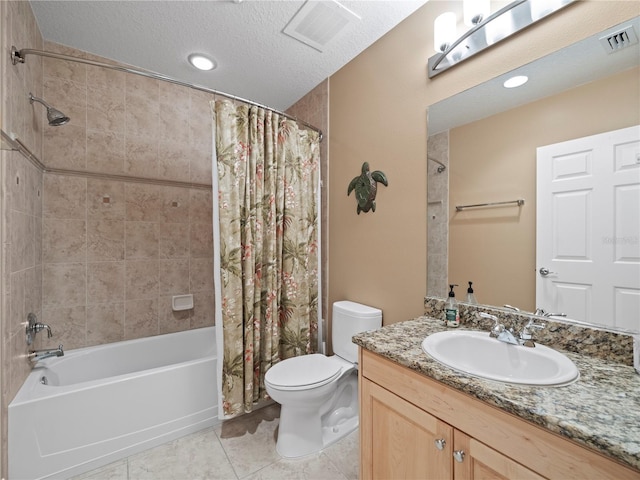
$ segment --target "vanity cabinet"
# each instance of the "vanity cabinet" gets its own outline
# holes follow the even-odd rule
[[[377,479],[544,479],[640,479],[640,473],[586,448],[463,393],[373,353],[360,348],[360,471],[362,480]]]

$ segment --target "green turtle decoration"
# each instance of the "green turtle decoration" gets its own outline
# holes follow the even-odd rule
[[[385,186],[388,186],[388,181],[385,174],[380,171],[376,171],[370,172],[368,162],[364,162],[362,166],[361,174],[353,179],[348,186],[347,196],[354,190],[357,203],[357,213],[371,211],[375,212],[376,206],[375,199],[377,191],[377,182],[381,183]]]

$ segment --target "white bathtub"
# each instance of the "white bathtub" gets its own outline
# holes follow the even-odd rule
[[[215,327],[194,330],[68,351],[63,357],[46,359],[33,370],[9,406],[9,479],[67,478],[218,423],[215,341]]]

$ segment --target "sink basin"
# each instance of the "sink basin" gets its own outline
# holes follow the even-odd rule
[[[489,336],[489,332],[469,331],[444,331],[427,336],[422,343],[423,351],[439,362],[465,374],[507,383],[537,386],[559,386],[571,383],[579,378],[579,371],[573,362],[560,352],[539,344],[532,348],[504,343]]]

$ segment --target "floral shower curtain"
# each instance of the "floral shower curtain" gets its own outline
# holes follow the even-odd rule
[[[255,403],[267,396],[264,384],[264,376],[269,367],[283,359],[317,351],[318,305],[318,214],[319,136],[317,132],[298,128],[297,123],[268,110],[226,100],[211,101],[214,120],[214,166],[213,170],[214,200],[214,235],[216,287],[216,323],[218,343],[219,418],[228,418],[251,411]]]

